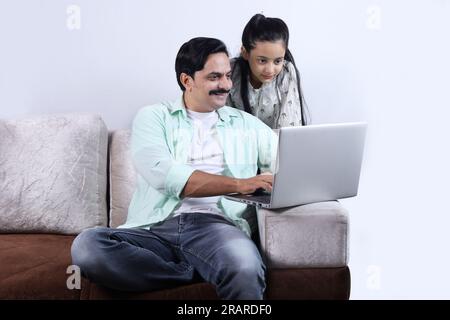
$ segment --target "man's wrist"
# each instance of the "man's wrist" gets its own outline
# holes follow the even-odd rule
[[[232,187],[233,193],[239,193],[240,179],[234,178],[232,180]]]

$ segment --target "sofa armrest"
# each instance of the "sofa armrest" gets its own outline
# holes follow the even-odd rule
[[[262,254],[268,268],[304,268],[319,267],[326,268],[347,266],[348,260],[348,212],[338,201],[328,201],[281,209],[269,210],[261,208],[257,209],[258,226]]]

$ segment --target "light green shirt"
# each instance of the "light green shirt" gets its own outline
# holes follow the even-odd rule
[[[145,107],[139,110],[133,122],[131,142],[131,152],[134,166],[137,173],[137,185],[130,204],[127,221],[119,228],[128,228],[137,227],[148,228],[153,224],[168,218],[181,204],[180,194],[194,169],[187,164],[190,147],[194,131],[191,121],[187,116],[183,100],[181,98],[174,102],[167,102]],[[257,118],[247,113],[227,106],[217,109],[219,119],[216,125],[219,141],[223,149],[225,163],[223,175],[238,178],[249,178],[256,175],[258,167],[264,172],[268,171],[274,172],[278,138],[270,128]],[[247,205],[220,197],[217,205],[229,219],[250,236],[250,228],[247,222],[242,216],[247,209]]]

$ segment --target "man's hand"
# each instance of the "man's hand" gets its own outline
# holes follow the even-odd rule
[[[262,188],[270,192],[272,191],[273,175],[271,174],[264,173],[254,177],[245,179],[237,179],[237,192],[241,194],[249,194],[254,193],[257,189]]]

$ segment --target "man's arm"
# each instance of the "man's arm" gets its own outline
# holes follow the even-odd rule
[[[240,179],[224,176],[211,174],[201,171],[196,170],[190,176],[181,194],[181,197],[204,197],[224,195],[232,193],[249,194],[255,192],[257,189],[262,188],[270,192],[272,188],[272,175],[268,174],[260,175],[250,178],[244,179]]]
[[[170,143],[167,139],[167,125],[164,120],[164,109],[158,105],[142,108],[135,117],[133,124],[131,143],[131,152],[134,166],[137,172],[147,183],[160,192],[168,196],[179,198],[184,187],[189,178],[194,171],[194,168],[175,160],[169,147]]]
[[[264,177],[258,176],[247,179],[238,179],[225,176],[209,174],[201,171],[196,170],[185,164],[175,161],[168,147],[165,135],[165,127],[158,109],[152,108],[143,108],[137,115],[133,122],[132,140],[131,147],[134,166],[138,173],[151,185],[157,190],[167,195],[181,198],[184,197],[202,197],[223,195],[231,193],[238,193],[247,194],[252,193],[259,188],[263,188],[266,190],[271,190],[272,177],[268,176]]]

